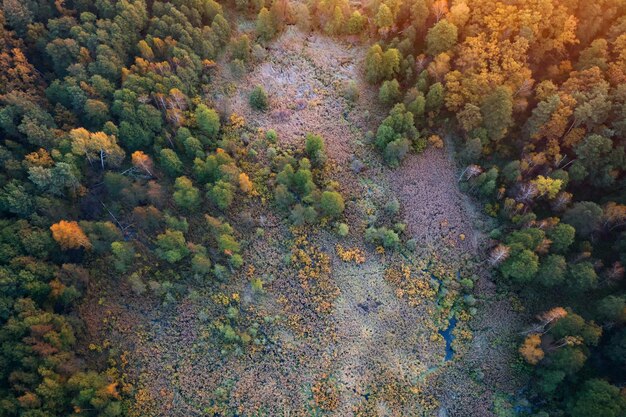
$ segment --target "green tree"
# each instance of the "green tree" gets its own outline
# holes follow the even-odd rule
[[[159,258],[171,263],[177,263],[187,256],[189,252],[184,235],[181,231],[174,231],[167,229],[164,233],[157,236],[156,241],[156,253]]]
[[[564,223],[560,223],[552,229],[547,232],[547,234],[552,243],[550,247],[551,251],[558,253],[566,253],[569,248],[574,241],[575,235],[575,229],[570,224]]]
[[[266,111],[269,106],[269,100],[267,94],[262,86],[256,86],[250,95],[249,102],[251,107],[257,110],[262,111]]]
[[[389,106],[394,104],[398,102],[401,97],[400,86],[397,80],[393,79],[384,81],[380,88],[379,93],[379,100],[385,105]]]
[[[348,34],[355,35],[361,33],[364,29],[367,21],[367,17],[362,15],[357,9],[351,15],[348,21]]]
[[[597,315],[600,320],[607,322],[619,323],[626,320],[626,297],[622,296],[609,295],[600,300],[597,306]]]
[[[512,95],[510,89],[503,86],[499,86],[490,94],[486,98],[481,107],[481,112],[484,125],[491,140],[498,141],[502,139],[506,134],[513,121],[512,115],[513,103]]]
[[[320,207],[324,215],[328,217],[333,218],[340,216],[343,212],[345,208],[344,200],[340,193],[332,191],[323,191],[320,202]]]
[[[180,175],[183,171],[183,164],[176,153],[176,152],[171,149],[164,148],[160,152],[160,159],[161,165],[164,171],[171,177],[176,177]]]
[[[265,41],[268,41],[273,38],[276,34],[277,30],[271,14],[267,8],[263,7],[260,11],[257,17],[256,22],[256,31],[259,37]]]
[[[325,164],[327,158],[325,150],[325,146],[324,139],[319,135],[308,133],[305,140],[305,150],[308,156],[315,166],[321,166]]]
[[[452,49],[456,44],[458,36],[458,31],[457,27],[446,19],[443,19],[429,29],[426,37],[427,51],[430,55],[434,56]]]
[[[505,278],[510,278],[518,283],[526,283],[531,281],[536,274],[539,268],[539,263],[538,256],[533,251],[526,248],[518,243],[516,243],[510,246],[510,255],[500,266],[500,270]]]
[[[572,397],[569,407],[569,412],[572,417],[596,417],[600,416],[607,417],[622,417],[626,411],[626,401],[620,393],[620,389],[603,380],[599,379],[592,379],[585,382],[577,394]]]
[[[216,206],[222,210],[226,210],[232,204],[233,200],[234,186],[226,181],[220,180],[213,185],[207,183],[207,198],[215,204]]]
[[[614,148],[611,139],[595,134],[593,134],[586,137],[575,147],[575,151],[578,158],[577,162],[582,166],[587,174],[587,178],[591,184],[602,187],[608,187],[615,183],[617,173],[616,169],[622,167],[624,163],[624,151],[623,147]]]
[[[579,292],[583,292],[596,286],[598,278],[593,266],[590,262],[582,262],[577,264],[570,264],[568,274],[568,283],[572,291]]]
[[[438,112],[443,104],[445,95],[443,85],[438,82],[430,86],[426,96],[426,100],[425,105],[427,111],[432,112]]]
[[[378,9],[378,11],[375,17],[375,22],[380,31],[387,31],[390,29],[394,22],[393,14],[390,9],[385,3],[381,3]]]
[[[119,272],[126,272],[133,261],[135,256],[135,251],[133,245],[129,242],[116,241],[111,243],[111,249],[114,259],[114,265],[115,269]]]
[[[204,140],[203,143],[205,145],[210,145],[210,143],[208,142],[216,139],[220,129],[220,121],[219,116],[215,110],[208,108],[205,104],[200,104],[196,107],[195,114],[197,123],[199,128],[202,133],[209,141]]]
[[[200,191],[195,187],[193,185],[192,181],[186,176],[176,178],[174,188],[173,199],[177,206],[188,211],[194,211],[200,206]]]
[[[562,255],[551,254],[542,260],[537,275],[538,280],[543,286],[552,287],[562,284],[565,279],[565,275],[567,270],[567,264],[565,259]]]
[[[562,218],[563,222],[571,225],[579,235],[584,238],[589,237],[592,233],[600,228],[602,221],[603,209],[597,204],[590,201],[576,202],[572,207],[565,212]]]

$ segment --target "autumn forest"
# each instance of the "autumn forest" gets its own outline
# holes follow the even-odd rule
[[[613,0],[0,0],[0,417],[234,416],[626,417],[626,1]]]

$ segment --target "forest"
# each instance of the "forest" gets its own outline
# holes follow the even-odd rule
[[[0,0],[0,417],[224,416],[626,417],[626,1],[614,0]]]

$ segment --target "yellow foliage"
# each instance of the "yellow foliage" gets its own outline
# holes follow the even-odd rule
[[[242,116],[235,113],[232,113],[229,119],[230,123],[230,125],[235,129],[242,128],[245,124],[245,118]]]
[[[239,174],[239,186],[241,190],[245,193],[251,193],[253,189],[253,185],[249,178],[247,174],[243,172]]]
[[[521,347],[520,345],[519,351],[522,356],[529,364],[536,365],[544,356],[544,352],[541,348],[541,336],[536,333],[527,336]]]
[[[357,264],[361,264],[365,262],[366,258],[364,252],[358,248],[346,249],[341,245],[337,244],[336,247],[336,251],[339,257],[345,262],[349,262],[353,261]]]
[[[431,135],[428,139],[429,143],[433,146],[438,149],[440,149],[444,147],[444,143],[442,139],[439,135]]]

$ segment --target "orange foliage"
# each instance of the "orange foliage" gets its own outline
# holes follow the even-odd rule
[[[132,163],[134,166],[143,170],[149,175],[152,176],[153,163],[150,157],[141,151],[136,151],[131,155]]]
[[[55,164],[48,152],[45,149],[41,148],[34,152],[30,153],[26,155],[24,159],[24,163],[29,167],[38,166],[46,168],[50,167]]]
[[[519,351],[523,358],[530,364],[534,365],[538,363],[544,356],[544,352],[541,348],[541,338],[539,334],[535,333],[527,336],[521,347],[520,345]]]
[[[241,190],[245,193],[251,193],[253,189],[253,185],[249,178],[249,176],[245,173],[240,173],[239,176],[239,185]]]
[[[52,225],[50,229],[55,240],[64,250],[69,249],[77,249],[83,247],[87,249],[91,249],[91,243],[81,228],[76,221],[67,221],[63,220]]]

